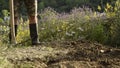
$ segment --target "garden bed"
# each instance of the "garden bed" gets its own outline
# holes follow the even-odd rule
[[[1,63],[5,66],[7,61],[7,64],[11,65],[11,68],[30,68],[119,68],[120,66],[120,50],[119,48],[115,48],[99,44],[100,43],[95,43],[88,41],[79,40],[77,41],[66,41],[60,42],[56,41],[43,44],[39,46],[30,47],[32,46],[25,47],[23,46],[19,47],[5,48],[1,48],[3,49],[0,54],[2,58],[3,56],[5,63]],[[2,65],[0,63],[1,67]],[[9,66],[8,68],[10,68]]]

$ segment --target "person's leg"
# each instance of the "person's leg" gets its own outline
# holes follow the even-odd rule
[[[37,0],[24,0],[25,2],[25,3],[27,10],[29,21],[29,22],[30,36],[32,41],[32,45],[40,45],[42,43],[39,42],[38,33],[37,19]]]

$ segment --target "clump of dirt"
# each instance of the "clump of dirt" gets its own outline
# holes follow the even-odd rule
[[[119,48],[115,48],[107,46],[102,45],[98,43],[94,43],[87,41],[67,41],[69,42],[65,42],[62,47],[68,49],[69,49],[69,53],[67,53],[64,57],[63,59],[63,57],[59,59],[55,60],[51,62],[48,63],[49,67],[54,68],[58,67],[61,68],[119,68],[120,66],[120,50]]]
[[[94,43],[89,41],[77,40],[79,41],[71,41],[55,42],[57,41],[46,43],[42,45],[34,47],[24,47],[18,48],[6,49],[8,50],[4,52],[4,56],[6,56],[9,62],[10,62],[15,65],[13,66],[16,68],[22,67],[21,68],[27,67],[32,68],[120,68],[120,50],[119,48],[115,48],[108,46],[103,45],[98,43]]]

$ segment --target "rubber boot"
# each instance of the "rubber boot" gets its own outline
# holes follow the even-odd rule
[[[37,24],[29,24],[30,34],[32,45],[41,45],[41,43],[39,41],[38,35]]]
[[[14,25],[15,32],[15,36],[17,36],[17,33],[18,25]],[[9,39],[10,43],[12,38],[11,37],[11,28],[10,30],[9,37]]]

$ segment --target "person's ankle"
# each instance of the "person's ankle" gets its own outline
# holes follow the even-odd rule
[[[37,41],[38,42],[32,42],[32,45],[41,45],[41,42]]]

